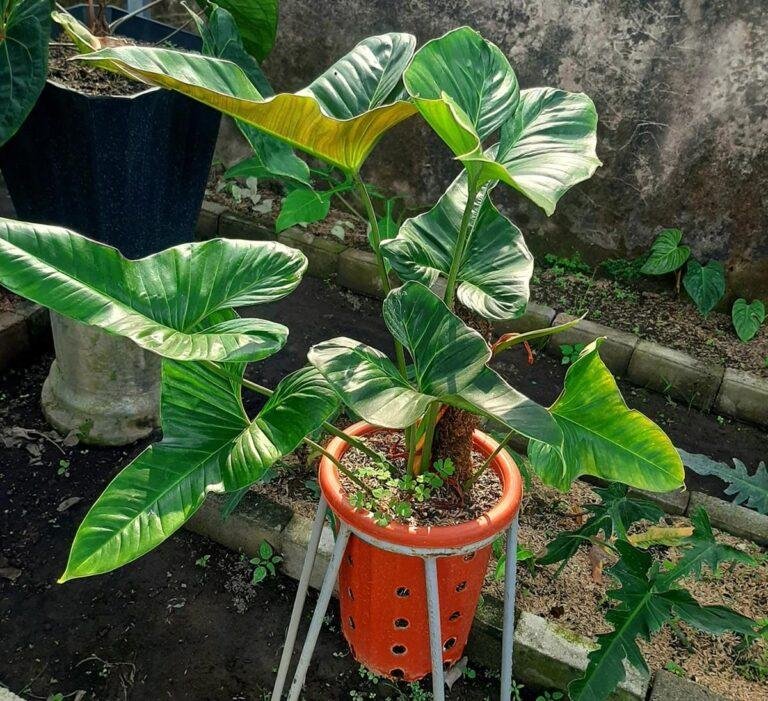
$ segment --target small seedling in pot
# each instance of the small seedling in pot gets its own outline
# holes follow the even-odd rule
[[[575,344],[561,344],[560,347],[562,357],[561,360],[561,365],[570,365],[574,363],[586,346],[585,344],[581,343]]]
[[[58,465],[57,471],[57,475],[62,476],[69,477],[70,461],[65,459],[60,459]]]
[[[255,585],[263,581],[269,576],[276,576],[276,565],[282,561],[282,557],[275,554],[271,545],[266,541],[262,541],[259,546],[259,551],[258,555],[250,560],[251,564],[255,565],[252,577],[251,583]]]

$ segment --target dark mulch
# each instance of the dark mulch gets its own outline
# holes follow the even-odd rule
[[[717,311],[712,312],[706,317],[702,317],[684,292],[678,297],[670,284],[666,287],[651,282],[629,285],[606,279],[560,273],[555,269],[539,270],[532,284],[532,300],[578,316],[587,312],[590,319],[688,353],[709,362],[744,370],[768,379],[768,324],[764,324],[754,339],[747,343],[741,342],[736,334],[729,314]]]

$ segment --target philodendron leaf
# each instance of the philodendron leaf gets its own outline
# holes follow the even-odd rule
[[[529,446],[529,455],[532,464],[544,482],[565,491],[578,476],[586,474],[652,491],[670,491],[683,485],[684,470],[681,460],[671,441],[657,425],[638,411],[628,409],[614,379],[600,358],[597,350],[604,339],[598,339],[586,347],[567,371],[564,390],[549,409],[564,433],[563,453],[564,463],[549,445],[533,443]]]
[[[423,45],[414,56],[404,75],[404,84],[423,117],[459,158],[471,154],[482,155],[482,142],[511,118],[519,100],[519,86],[515,75],[507,59],[496,45],[486,40],[476,31],[468,27],[461,27]]]
[[[102,46],[101,40],[95,35],[82,23],[69,13],[65,12],[53,11],[51,15],[52,20],[57,23],[72,41],[79,52],[86,53],[100,49]]]
[[[470,223],[471,234],[467,250],[458,272],[457,298],[466,306],[486,319],[501,320],[515,318],[524,312],[529,296],[529,281],[533,271],[533,259],[518,228],[495,208],[484,191],[478,198]],[[428,286],[432,285],[440,274],[447,276],[450,269],[463,214],[468,197],[466,172],[462,171],[431,210],[404,222],[395,239],[383,242],[381,251],[402,280],[414,280]]]
[[[234,365],[217,367],[195,362],[180,363],[166,360],[163,364],[161,410],[164,440],[147,449],[118,474],[91,508],[77,531],[62,581],[107,572],[137,559],[160,544],[190,518],[203,502],[207,493],[238,491],[263,478],[277,459],[295,449],[305,435],[314,430],[335,411],[338,402],[334,393],[315,369],[307,368],[286,377],[252,423],[244,413],[240,396],[240,383],[243,367]]]
[[[551,88],[534,88],[521,91],[519,104],[512,119],[506,122],[502,130],[494,164],[477,163],[483,167],[481,180],[498,179],[516,189],[540,207],[550,216],[560,198],[574,185],[590,178],[601,163],[596,154],[596,132],[598,116],[592,100],[584,93],[573,93]]]
[[[762,301],[755,300],[749,304],[742,298],[737,299],[732,308],[732,320],[738,336],[742,342],[748,342],[755,336],[766,317],[765,307]]]
[[[281,210],[275,222],[276,231],[280,232],[299,223],[307,224],[322,220],[327,216],[330,210],[330,198],[309,188],[297,188],[289,193],[284,199]]]
[[[170,50],[139,47],[122,47],[103,50],[78,58],[157,86],[176,90],[280,139],[349,173],[356,173],[381,136],[389,129],[417,112],[414,105],[399,98],[402,73],[414,52],[415,40],[410,34],[391,33],[367,38],[304,89],[295,94],[283,93],[265,99],[240,68],[228,61]]]
[[[278,17],[278,0],[216,0],[216,4],[210,2],[209,19],[215,12],[216,5],[220,6],[230,13],[233,18],[242,37],[242,41],[245,48],[256,60],[263,61],[272,50],[276,36]]]
[[[384,318],[391,332],[409,351],[413,359],[412,382],[403,377],[392,362],[380,351],[350,339],[338,338],[318,344],[310,349],[309,360],[325,376],[349,408],[373,424],[390,428],[404,428],[422,417],[427,408],[435,402],[445,403],[494,418],[522,434],[559,446],[562,436],[557,425],[545,409],[507,385],[486,363],[490,358],[490,349],[479,334],[465,325],[435,294],[419,283],[409,282],[390,293],[384,303]]]
[[[688,453],[684,450],[678,449],[684,465],[698,474],[703,475],[713,475],[728,483],[724,493],[730,496],[734,496],[733,503],[739,505],[743,504],[748,508],[755,510],[764,515],[768,515],[768,472],[765,462],[761,461],[753,475],[749,474],[745,464],[737,458],[733,458],[734,468],[730,467],[725,463],[715,461],[705,455]]]
[[[62,228],[0,219],[0,282],[9,289],[72,319],[130,338],[141,347],[166,357],[181,360],[256,361],[274,353],[284,345],[288,329],[274,322],[249,318],[228,318],[200,331],[199,324],[219,310],[279,300],[297,287],[308,262],[300,252],[277,243],[216,239],[200,243],[184,244],[138,260],[125,259],[118,250]]]
[[[700,313],[705,316],[710,312],[725,295],[725,273],[723,264],[717,261],[711,260],[704,267],[695,260],[690,260],[683,278],[683,285],[695,304]]]
[[[51,29],[51,4],[46,0],[1,0],[0,5],[0,146],[14,135],[34,106],[45,84],[48,64],[48,45]]]
[[[570,683],[568,690],[571,701],[604,701],[626,677],[625,661],[640,671],[647,673],[648,668],[637,642],[638,637],[648,640],[667,622],[676,617],[708,633],[718,635],[730,630],[745,635],[752,634],[754,623],[749,619],[722,606],[701,606],[686,590],[672,586],[676,580],[663,579],[651,555],[624,541],[617,541],[616,547],[621,559],[606,571],[621,584],[621,588],[607,591],[608,596],[618,602],[617,606],[608,610],[605,616],[612,628],[611,632],[597,635],[598,648],[589,653],[587,669],[583,677]]]
[[[690,257],[690,247],[680,245],[682,238],[682,232],[678,229],[665,229],[659,233],[652,245],[650,255],[641,268],[641,272],[650,275],[661,275],[673,272],[681,267]]]

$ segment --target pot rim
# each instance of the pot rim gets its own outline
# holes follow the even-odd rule
[[[484,544],[511,525],[518,512],[522,498],[522,478],[514,461],[505,450],[500,450],[491,464],[501,483],[502,496],[487,512],[477,518],[454,525],[444,526],[410,526],[394,521],[383,527],[375,523],[372,513],[366,510],[353,508],[341,483],[336,465],[325,456],[321,459],[318,470],[318,480],[321,490],[334,514],[360,535],[378,541],[383,541],[399,548],[436,549],[452,550],[465,548],[473,543]],[[473,446],[487,457],[498,447],[498,442],[479,430],[473,432]],[[343,430],[350,435],[359,436],[387,430],[362,421]],[[335,437],[325,449],[338,461],[350,446],[343,438]]]

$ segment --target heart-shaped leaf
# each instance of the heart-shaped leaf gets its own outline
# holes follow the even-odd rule
[[[681,246],[682,232],[678,229],[665,229],[659,233],[652,246],[649,257],[642,267],[640,272],[651,275],[661,275],[673,272],[682,266],[689,259],[691,249],[687,246]]]
[[[46,81],[48,60],[48,45],[51,29],[51,4],[46,0],[3,0],[0,4],[0,146],[16,133],[37,101]]]
[[[404,84],[423,117],[458,157],[482,152],[482,141],[503,125],[513,114],[519,99],[519,88],[515,74],[506,58],[496,45],[486,40],[476,31],[468,27],[461,27],[424,44],[414,56],[404,75]]]
[[[704,267],[695,260],[690,260],[682,283],[694,302],[700,313],[705,316],[710,312],[725,295],[725,273],[723,264],[717,261],[711,260]]]
[[[326,378],[352,410],[373,424],[390,428],[405,428],[421,418],[428,407],[435,402],[445,403],[493,418],[524,435],[537,438],[557,448],[562,440],[560,429],[546,410],[506,384],[486,363],[490,358],[490,349],[479,334],[465,325],[435,294],[419,283],[409,281],[389,294],[384,303],[384,319],[393,336],[407,348],[413,360],[412,372],[406,380],[383,353],[361,343],[344,338],[330,340],[312,347],[308,359]]]
[[[228,61],[170,50],[139,47],[122,47],[107,49],[77,58],[152,84],[176,90],[255,127],[335,166],[348,173],[356,173],[381,136],[389,129],[415,113],[416,109],[411,103],[401,99],[400,83],[403,71],[414,51],[415,39],[410,34],[390,33],[365,39],[306,88],[295,94],[283,93],[265,99],[241,69]]]
[[[471,236],[464,259],[459,268],[457,296],[460,302],[485,318],[495,320],[515,318],[524,312],[529,296],[529,281],[533,271],[533,259],[518,228],[496,210],[484,191],[479,196],[470,223]],[[440,273],[447,276],[451,265],[462,218],[468,197],[466,172],[462,172],[430,211],[405,221],[401,227],[396,238],[383,243],[380,250],[401,279],[418,281],[427,286],[433,285]]]
[[[330,208],[330,198],[308,188],[297,188],[289,193],[285,198],[280,212],[275,223],[276,231],[280,232],[299,223],[307,224],[322,220],[328,215]]]
[[[254,421],[250,423],[242,408],[240,389],[243,366],[236,364],[219,367],[193,362],[181,363],[165,360],[163,364],[161,410],[164,440],[148,448],[118,474],[91,508],[77,531],[62,581],[107,572],[133,561],[159,545],[193,515],[203,502],[207,493],[239,490],[262,479],[277,459],[295,449],[306,434],[314,430],[334,412],[338,403],[335,394],[314,368],[306,368],[284,378]]]
[[[762,301],[755,300],[749,304],[742,298],[737,299],[732,308],[732,320],[737,333],[741,341],[747,342],[755,336],[766,317],[765,307]]]
[[[243,44],[248,53],[259,61],[263,61],[269,54],[273,48],[276,36],[278,17],[278,0],[216,0],[216,4],[212,3],[206,6],[210,18],[215,12],[217,5],[229,12],[233,18],[242,37]]]
[[[680,457],[669,438],[656,424],[639,412],[627,407],[613,378],[599,356],[598,349],[604,339],[598,339],[586,347],[568,369],[563,392],[549,409],[563,432],[563,460],[547,445],[533,441],[529,446],[529,456],[535,469],[544,482],[565,491],[578,476],[585,474],[652,491],[670,491],[683,485],[684,469]]]
[[[266,320],[229,318],[201,331],[198,325],[219,310],[274,301],[290,293],[299,283],[308,261],[300,252],[277,243],[219,239],[177,246],[138,260],[127,260],[116,249],[61,228],[0,219],[0,279],[5,287],[63,315],[129,338],[142,347],[165,357],[183,360],[254,361],[271,355],[282,347],[288,334],[286,327]]]

